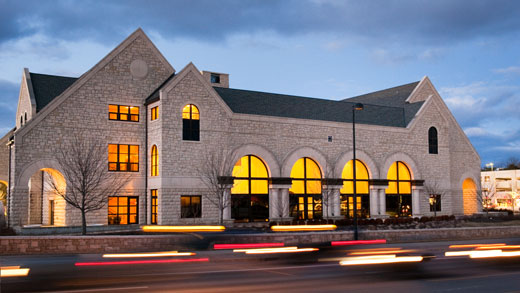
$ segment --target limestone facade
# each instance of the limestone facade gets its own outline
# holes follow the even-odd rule
[[[26,70],[22,82],[17,117],[26,112],[30,113],[26,122],[17,121],[12,150],[10,200],[9,205],[10,225],[17,226],[38,222],[35,210],[40,209],[42,219],[49,218],[48,197],[39,202],[32,200],[30,186],[38,183],[32,178],[43,169],[61,170],[54,157],[58,149],[69,147],[73,136],[79,133],[87,139],[99,139],[109,144],[139,145],[139,171],[131,173],[131,181],[121,195],[138,196],[138,224],[150,224],[152,211],[151,190],[158,190],[158,224],[176,224],[217,223],[220,211],[209,199],[211,195],[201,179],[200,169],[204,166],[205,154],[223,152],[231,165],[243,156],[254,155],[263,161],[271,178],[269,192],[269,220],[289,217],[289,184],[277,184],[273,178],[289,178],[295,162],[304,157],[312,158],[318,165],[322,173],[339,179],[344,166],[352,157],[352,123],[234,113],[213,87],[210,72],[201,72],[191,63],[177,74],[140,28],[36,114]],[[383,179],[379,184],[370,184],[370,217],[386,217],[385,194],[387,173],[393,162],[400,161],[407,165],[413,181],[412,200],[413,216],[431,215],[429,197],[422,186],[434,182],[443,190],[441,215],[464,214],[462,182],[468,178],[479,184],[480,158],[428,78],[424,77],[408,97],[409,103],[424,102],[411,121],[404,128],[356,123],[356,156],[367,167],[370,179]],[[200,141],[183,140],[183,107],[190,104],[194,105],[200,110]],[[115,121],[108,119],[108,104],[139,106],[139,122]],[[62,202],[55,210],[54,225],[72,226],[82,223],[78,211]],[[181,217],[181,196],[201,195],[201,217],[185,218]],[[323,205],[328,217],[339,217],[340,206],[339,191],[341,185],[331,185],[333,198]],[[87,223],[107,225],[108,207],[88,214]],[[438,130],[438,154],[429,154],[428,130],[433,126]],[[159,167],[158,176],[150,175],[151,150],[154,145],[158,148]],[[229,86],[229,76],[222,73],[219,86]],[[151,121],[153,107],[158,107],[158,119]],[[146,99],[157,91],[157,97],[150,102]],[[231,220],[229,209],[225,213],[225,220]],[[223,175],[231,176],[231,168],[227,168]],[[41,220],[42,225],[50,224],[48,220]],[[113,172],[111,176],[120,176],[120,172]]]

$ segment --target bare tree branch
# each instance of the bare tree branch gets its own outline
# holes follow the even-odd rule
[[[439,209],[438,211],[438,204],[442,202],[442,198],[447,194],[447,190],[441,188],[439,182],[435,181],[429,181],[424,184],[424,186],[425,194],[431,206],[433,206],[434,211],[434,215],[436,218],[437,214],[437,212],[441,210]]]
[[[71,145],[64,146],[56,153],[55,158],[59,165],[63,176],[62,180],[50,180],[50,184],[51,190],[63,198],[70,205],[75,208],[80,210],[82,215],[82,234],[86,235],[86,214],[103,208],[108,202],[108,197],[119,194],[130,179],[130,175],[126,173],[117,174],[108,172],[107,145],[98,140],[87,139],[85,135],[77,134],[73,137]]]
[[[233,183],[232,179],[229,177],[231,173],[233,164],[228,158],[225,148],[217,151],[212,151],[206,150],[203,159],[204,160],[202,168],[198,169],[198,174],[209,192],[203,195],[203,196],[215,206],[219,211],[219,223],[221,226],[223,222],[224,210],[230,206],[231,201],[230,194],[227,194],[227,190]]]

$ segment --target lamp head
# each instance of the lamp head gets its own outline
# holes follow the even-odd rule
[[[362,110],[364,109],[364,105],[360,103],[357,103],[353,105],[353,109],[356,110]]]

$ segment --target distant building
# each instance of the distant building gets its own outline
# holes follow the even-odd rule
[[[198,173],[204,165],[204,153],[224,151],[232,166],[225,175],[231,179],[227,193],[231,200],[224,213],[225,222],[263,222],[289,218],[302,219],[352,217],[355,204],[361,217],[414,216],[433,215],[430,199],[423,186],[434,182],[446,193],[436,205],[437,215],[473,214],[481,209],[477,196],[481,159],[427,76],[415,82],[339,101],[229,88],[229,74],[200,71],[191,63],[177,73],[142,30],[138,29],[93,67],[78,78],[49,75],[23,71],[16,119],[16,129],[4,137],[1,157],[0,180],[10,190],[8,204],[10,225],[18,227],[29,224],[67,226],[80,224],[79,213],[46,188],[47,179],[60,177],[60,168],[53,155],[69,144],[73,133],[86,132],[93,139],[102,139],[106,145],[106,166],[110,172],[130,174],[132,179],[126,191],[110,197],[105,208],[88,215],[88,223],[104,225],[216,223],[218,210],[207,198],[209,194]],[[356,137],[357,163],[352,162],[352,113],[355,103],[364,103],[364,109],[356,112]],[[353,165],[357,168],[357,202],[353,196]],[[301,80],[302,84],[314,80],[309,68],[309,80]]]
[[[488,208],[513,210],[517,212],[520,211],[520,170],[516,170],[507,170],[485,171],[481,171],[481,184],[484,197],[488,197],[487,202]]]

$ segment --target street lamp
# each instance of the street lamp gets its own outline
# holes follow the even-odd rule
[[[355,112],[358,111],[363,110],[364,106],[360,103],[357,103],[353,105],[352,110],[352,117],[353,139],[353,183],[354,215],[354,239],[358,241],[358,227],[357,206],[357,185],[356,178],[357,180],[356,171],[356,155],[355,132]]]

